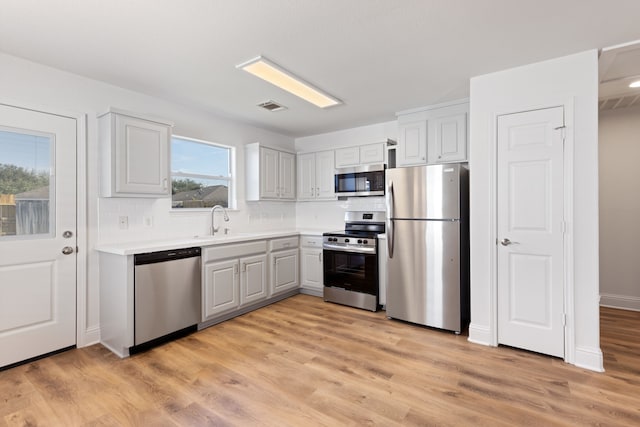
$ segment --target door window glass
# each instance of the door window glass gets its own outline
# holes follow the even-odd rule
[[[0,129],[0,237],[51,234],[53,222],[53,194],[54,188],[52,176],[52,157],[53,143],[52,136],[4,129]]]

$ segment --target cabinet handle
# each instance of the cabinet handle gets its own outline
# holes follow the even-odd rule
[[[311,196],[313,197],[315,196],[314,189],[315,188],[311,187]]]
[[[167,178],[163,179],[163,189],[165,189],[165,191],[168,187],[167,188],[168,180],[166,179]]]
[[[319,195],[319,187],[317,187],[316,190],[316,197],[320,196]]]
[[[246,263],[243,263],[242,266],[242,271],[245,272],[246,272]]]
[[[319,255],[319,262],[322,262],[322,252],[319,252],[318,257]]]
[[[234,274],[236,274],[237,276],[238,272],[238,264],[234,264]]]

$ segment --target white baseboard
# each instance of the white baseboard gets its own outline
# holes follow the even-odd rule
[[[301,288],[300,289],[300,293],[313,296],[319,297],[323,297],[323,290],[321,289]]]
[[[77,347],[79,348],[89,346],[100,342],[100,329],[99,325],[95,325],[86,329],[82,335],[78,337]]]
[[[491,331],[488,326],[479,325],[472,323],[469,326],[469,334],[468,341],[477,344],[488,346],[493,346],[493,340]]]
[[[640,298],[638,297],[621,295],[601,293],[600,296],[600,305],[604,307],[608,307],[620,309],[636,311],[640,311]]]
[[[577,347],[575,353],[575,366],[593,371],[600,372],[604,372],[603,359],[602,351],[598,348],[582,347]]]

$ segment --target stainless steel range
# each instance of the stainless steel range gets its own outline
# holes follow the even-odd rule
[[[378,234],[384,233],[386,216],[385,212],[374,212],[350,211],[345,213],[345,230],[323,233],[324,301],[342,304],[373,311],[378,309],[379,278],[378,255]]]

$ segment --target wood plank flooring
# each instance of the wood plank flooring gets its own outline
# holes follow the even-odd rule
[[[74,350],[0,372],[0,426],[183,426],[228,425],[307,426],[368,425],[519,426],[640,425],[640,313],[602,308],[602,343],[606,373],[596,373],[577,368],[554,358],[508,348],[490,348],[469,343],[467,337],[387,320],[383,312],[374,313],[327,303],[316,297],[299,295],[127,359],[119,359],[100,345]]]

